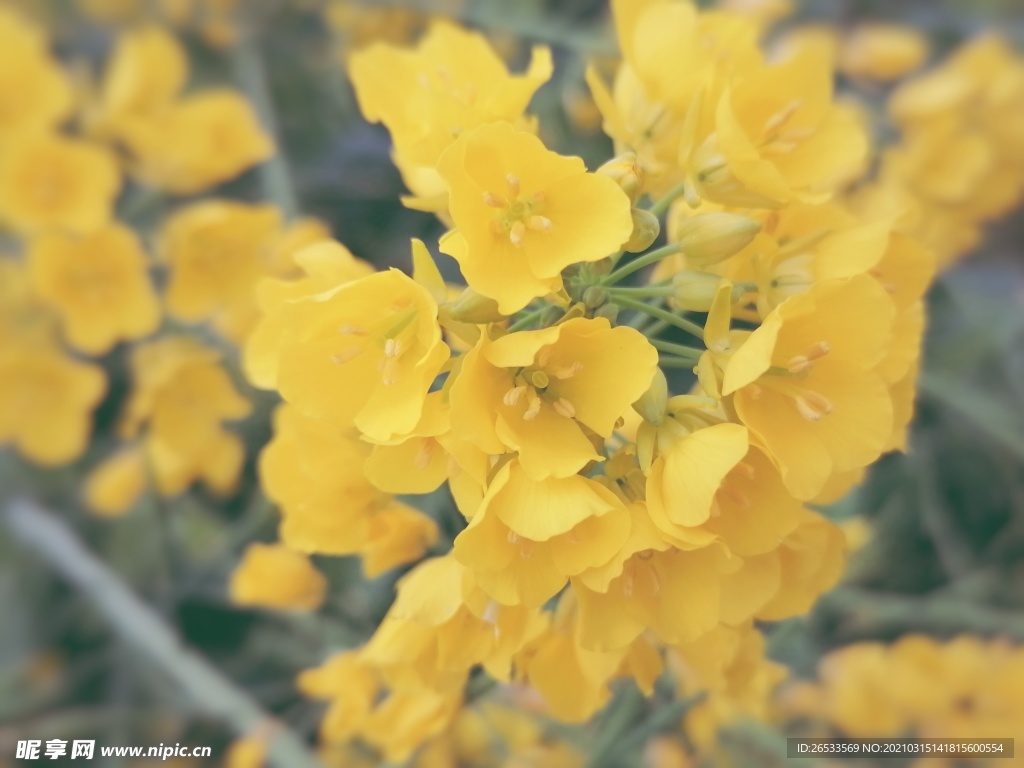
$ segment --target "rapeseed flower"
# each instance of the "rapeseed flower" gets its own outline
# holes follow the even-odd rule
[[[92,413],[106,392],[106,379],[100,367],[78,361],[51,347],[17,344],[6,344],[0,348],[0,445],[13,444],[24,457],[33,462],[48,466],[65,464],[78,458],[85,450],[92,428]]]
[[[82,140],[46,133],[29,133],[6,139],[0,147],[0,220],[19,233],[31,233],[49,229],[63,230],[79,234],[86,234],[100,228],[111,219],[114,202],[122,183],[115,156],[107,149]]]
[[[310,562],[306,556],[279,544],[267,544],[255,543],[248,546],[231,576],[229,591],[232,601],[238,605],[262,607],[281,610],[314,611],[323,601],[328,584],[326,579]]]
[[[88,235],[80,236],[56,232],[41,234],[33,240],[28,256],[28,267],[38,296],[61,315],[65,335],[72,346],[84,352],[96,355],[106,353],[120,340],[133,340],[147,336],[155,330],[160,320],[159,302],[149,276],[146,256],[137,237],[130,229],[118,224],[111,224]]]
[[[506,123],[494,123],[466,133],[438,161],[439,170],[449,189],[449,210],[455,229],[442,240],[441,250],[457,260],[469,286],[496,301],[501,312],[509,314],[523,308],[533,299],[561,289],[561,271],[572,264],[599,261],[628,240],[633,230],[630,201],[613,180],[600,174],[589,174],[580,158],[564,157],[547,150],[539,139]]]

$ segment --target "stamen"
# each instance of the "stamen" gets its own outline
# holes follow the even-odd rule
[[[556,367],[550,371],[557,379],[562,380],[570,379],[584,369],[583,366],[580,362],[574,362],[570,365]]]
[[[531,215],[527,222],[527,227],[532,230],[537,231],[550,231],[553,227],[551,220],[546,217],[538,215]]]
[[[753,383],[746,387],[746,390],[751,398],[751,399],[755,400],[759,400],[763,393],[763,389],[759,384]]]
[[[633,596],[634,588],[634,577],[631,569],[627,569],[623,574],[622,589],[625,597],[630,598]]]
[[[362,349],[358,347],[351,347],[341,352],[333,355],[332,354],[331,360],[336,364],[343,364],[357,357],[362,351]]]
[[[827,342],[821,341],[813,345],[802,355],[797,355],[790,359],[787,364],[787,370],[794,374],[806,372],[812,368],[813,362],[825,356],[831,352],[831,347]]]
[[[495,625],[495,630],[497,630],[498,615],[500,610],[500,606],[496,601],[492,599],[487,604],[484,610],[482,618],[483,621],[490,624]]]
[[[820,394],[808,390],[804,390],[803,394],[794,397],[794,405],[801,416],[810,421],[817,421],[832,412],[833,406],[829,400]]]
[[[764,134],[772,134],[786,123],[802,105],[802,101],[796,98],[774,115],[765,123]]]
[[[430,465],[437,446],[436,440],[428,438],[423,441],[420,449],[417,453],[414,460],[414,465],[419,469],[425,469]]]
[[[508,390],[503,397],[503,403],[507,406],[511,407],[516,405],[529,388],[525,385],[518,385]]]
[[[751,504],[749,497],[745,494],[737,489],[724,484],[720,490],[726,499],[741,509],[745,510],[750,508]]]
[[[533,393],[530,397],[529,406],[522,416],[523,420],[529,421],[534,419],[539,415],[542,404],[540,397]]]
[[[654,550],[650,549],[646,549],[640,551],[635,554],[639,559],[645,561],[650,560],[654,555]]]
[[[509,231],[509,238],[514,247],[521,247],[526,229],[525,225],[521,220],[517,220],[512,225]]]
[[[519,548],[519,554],[522,559],[532,559],[534,552],[534,542],[524,539]]]
[[[753,465],[745,461],[740,461],[733,469],[745,478],[749,480],[754,480],[756,472]]]
[[[388,338],[385,343],[385,355],[387,358],[392,359],[399,357],[403,351],[401,343],[398,339],[392,338]]]
[[[544,389],[550,385],[550,379],[545,371],[537,370],[529,373],[529,379],[534,386],[539,389]]]
[[[575,417],[575,409],[572,403],[565,398],[560,397],[553,403],[553,407],[556,412],[563,417],[571,419]]]
[[[506,181],[512,198],[518,197],[521,188],[520,181],[516,175],[509,173],[506,177]]]
[[[339,329],[339,333],[343,335],[357,336],[364,337],[368,335],[367,331],[359,325],[344,324]]]
[[[510,529],[508,532],[507,537],[508,543],[515,545],[519,542],[520,536],[514,531]]]

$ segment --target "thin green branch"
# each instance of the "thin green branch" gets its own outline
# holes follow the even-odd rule
[[[662,308],[649,304],[631,299],[617,294],[613,294],[613,301],[621,307],[627,309],[649,315],[687,332],[699,339],[703,340],[704,329],[695,323]]]
[[[259,174],[266,198],[280,208],[286,220],[294,219],[300,213],[300,206],[295,190],[272,98],[268,84],[264,64],[257,40],[251,30],[244,30],[232,53],[232,64],[239,83],[252,104],[263,127],[275,139],[275,153],[259,167]]]
[[[9,504],[1,518],[19,543],[46,560],[48,564],[90,600],[127,644],[146,657],[176,683],[196,711],[224,720],[240,737],[263,732],[267,737],[269,763],[280,768],[322,768],[320,763],[301,740],[282,723],[272,717],[207,661],[186,646],[152,609],[132,593],[123,582],[87,549],[58,517],[27,500],[17,500]]]
[[[680,246],[676,243],[671,243],[637,258],[612,272],[601,281],[601,285],[610,286],[620,281],[625,277],[670,256],[680,252]]]
[[[651,339],[650,343],[657,349],[675,356],[696,362],[705,350],[658,339]]]

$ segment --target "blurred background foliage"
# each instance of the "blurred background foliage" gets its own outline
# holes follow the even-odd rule
[[[859,640],[890,640],[913,630],[948,638],[964,632],[1024,641],[1024,253],[1024,219],[1017,215],[991,228],[980,250],[940,276],[930,296],[926,359],[910,453],[886,456],[856,491],[826,511],[837,521],[847,521],[858,547],[844,581],[807,616],[778,625],[770,632],[770,652],[801,675],[810,675],[826,651]],[[272,174],[260,167],[217,190],[239,200],[275,199],[328,222],[334,235],[364,260],[408,269],[408,238],[435,240],[443,230],[436,218],[401,206],[402,182],[390,160],[388,132],[363,121],[342,68],[346,52],[377,36],[400,40],[413,39],[431,12],[449,15],[488,32],[515,65],[523,63],[531,42],[550,43],[556,54],[555,76],[533,102],[546,145],[582,156],[591,168],[612,154],[582,79],[586,60],[615,55],[603,0],[415,0],[335,4],[326,21],[313,2],[247,2],[242,47],[222,46],[201,30],[185,31],[195,82],[247,84],[254,56],[268,96],[295,201],[283,200]],[[224,585],[246,542],[273,539],[277,521],[255,478],[256,448],[267,441],[273,397],[248,388],[237,371],[237,353],[210,335],[229,354],[238,387],[257,404],[257,412],[239,426],[249,448],[242,484],[230,498],[217,500],[198,488],[168,502],[151,495],[134,514],[110,521],[89,516],[78,499],[82,476],[113,443],[113,426],[127,387],[127,358],[122,348],[103,360],[112,384],[96,420],[96,438],[83,460],[59,470],[38,470],[9,451],[0,452],[0,505],[25,494],[58,511],[84,543],[191,645],[253,700],[283,719],[302,737],[313,738],[322,707],[295,692],[294,673],[367,638],[386,610],[397,573],[366,582],[351,558],[316,558],[317,565],[331,580],[330,603],[314,617],[245,610],[229,604]],[[174,743],[209,744],[219,756],[234,734],[196,710],[159,669],[127,647],[90,603],[0,527],[0,767],[13,753],[18,735],[97,738],[108,744]],[[976,31],[996,27],[1020,46],[1024,43],[1024,7],[1016,0],[805,0],[781,28],[818,21],[849,26],[865,19],[899,21],[929,32],[937,57]],[[119,27],[85,11],[118,3],[33,1],[20,3],[50,18],[57,54],[82,76],[99,71]],[[740,765],[782,764],[779,742],[752,724],[731,745]],[[129,186],[119,215],[152,225],[179,202]],[[395,9],[374,22],[359,10]],[[599,719],[584,735],[598,734],[608,723]],[[642,711],[629,722],[643,727]]]

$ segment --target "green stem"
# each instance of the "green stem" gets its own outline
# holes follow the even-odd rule
[[[698,360],[704,352],[704,350],[658,339],[651,339],[650,344],[660,351],[666,352],[676,356],[694,361]]]
[[[610,286],[620,281],[625,277],[638,271],[680,251],[680,246],[676,243],[671,243],[646,254],[613,271],[602,280],[601,285]]]
[[[659,357],[659,365],[664,368],[693,369],[698,361],[693,358],[686,358],[667,356],[663,355]]]
[[[700,326],[673,313],[656,306],[621,296],[615,296],[615,303],[624,308],[649,315],[687,332],[699,339],[703,340],[704,329]]]
[[[549,305],[546,305],[536,310],[532,311],[521,317],[507,329],[509,333],[523,330],[538,320],[547,310]]]
[[[264,193],[268,199],[280,208],[286,220],[294,219],[300,212],[300,206],[294,187],[269,87],[267,82],[265,66],[254,35],[251,31],[245,29],[232,54],[232,61],[238,81],[252,104],[264,128],[274,139],[276,145],[274,154],[259,167],[259,174]]]
[[[685,194],[686,188],[686,183],[682,182],[671,189],[663,196],[653,203],[648,210],[655,215],[658,216],[665,212],[674,201]]]
[[[609,288],[608,291],[612,296],[621,295],[636,298],[646,298],[667,297],[673,295],[674,289],[670,286],[645,286],[641,287],[617,287]]]
[[[61,519],[30,501],[16,499],[0,515],[0,519],[22,546],[38,555],[90,600],[128,644],[162,670],[188,698],[195,710],[222,719],[240,736],[265,733],[268,746],[268,763],[279,768],[317,768],[322,765],[310,752],[302,740],[281,722],[273,718],[246,694],[197,653],[186,646],[170,627],[147,605],[134,595],[119,577],[87,550]]]

